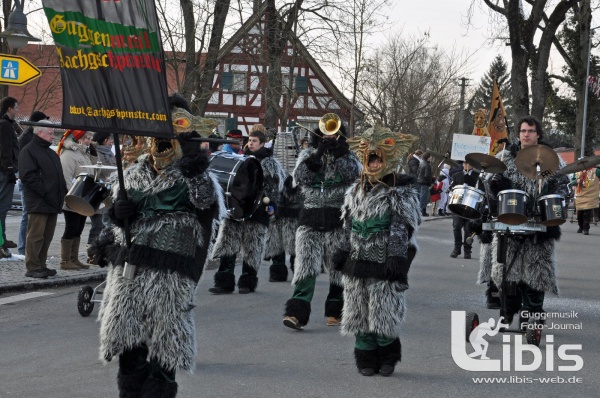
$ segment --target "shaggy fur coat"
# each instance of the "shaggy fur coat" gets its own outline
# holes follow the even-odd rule
[[[412,183],[415,178],[405,175],[389,175],[383,178],[384,183],[378,183],[372,188],[368,182],[354,184],[347,192],[342,213],[344,221],[344,230],[349,237],[350,249],[349,254],[339,250],[336,256],[335,266],[343,273],[344,297],[344,306],[342,316],[342,333],[354,335],[361,333],[372,333],[390,338],[398,337],[405,312],[405,291],[408,287],[407,274],[417,251],[417,232],[421,219],[420,203],[418,189]]]
[[[258,271],[263,258],[268,237],[269,219],[265,209],[267,205],[261,205],[252,217],[244,221],[238,221],[226,218],[221,225],[218,234],[212,253],[212,258],[217,258],[236,255],[241,252],[243,259],[249,266]],[[264,177],[265,185],[264,195],[270,199],[269,205],[277,208],[286,175],[281,163],[269,153],[265,158],[260,159]]]
[[[100,360],[110,360],[127,350],[146,344],[149,350],[149,357],[155,359],[165,368],[192,370],[196,355],[195,328],[193,314],[195,290],[203,269],[209,245],[215,233],[218,219],[225,215],[222,190],[214,176],[206,171],[190,178],[184,177],[179,169],[173,166],[156,173],[146,155],[139,158],[138,162],[124,171],[125,186],[129,195],[137,204],[137,213],[131,224],[132,247],[127,250],[123,227],[112,225],[102,233],[101,237],[111,264],[107,275],[102,304],[98,317],[100,324]],[[137,275],[130,281],[122,278],[124,261],[137,265]],[[118,188],[117,184],[113,188],[113,200],[117,200]]]
[[[325,153],[321,161],[317,161],[315,154],[317,150],[315,147],[306,149],[300,153],[293,173],[294,185],[300,186],[304,202],[299,217],[299,226],[296,232],[295,242],[296,252],[295,269],[292,284],[296,284],[300,280],[317,275],[321,272],[321,268],[323,264],[330,274],[330,282],[341,287],[341,274],[333,268],[333,254],[338,247],[344,244],[345,236],[342,229],[341,212],[345,192],[359,176],[361,171],[361,164],[353,153],[346,149],[342,154]]]
[[[293,180],[292,176],[288,176],[285,181],[284,187],[275,215],[275,219],[270,223],[269,230],[269,237],[265,254],[265,259],[269,259],[281,253],[287,253],[293,256],[296,254],[295,245],[295,236],[298,225],[298,218],[302,202],[301,190],[297,187],[293,186]]]
[[[507,242],[507,265],[514,261],[506,280],[513,282],[524,282],[533,289],[540,291],[546,291],[557,294],[555,242],[560,239],[560,227],[547,227],[547,232],[537,234],[534,242],[534,235],[509,235]],[[493,178],[490,185],[493,195],[497,196],[498,191],[509,189],[516,189],[524,191],[530,195],[530,200],[539,196],[537,180],[526,177],[518,171],[515,161],[518,151],[518,146],[514,145],[509,149],[498,153],[495,157],[501,159],[504,151],[503,161],[508,168],[497,182]],[[497,262],[498,236],[494,235],[492,242],[488,244],[482,244],[480,250],[480,269],[478,277],[478,283],[486,283],[492,279],[497,286],[501,286],[502,278],[503,264]],[[555,174],[543,180],[542,195],[557,194],[567,197],[568,193],[568,177],[559,174]],[[559,169],[564,167],[564,162],[560,161]]]

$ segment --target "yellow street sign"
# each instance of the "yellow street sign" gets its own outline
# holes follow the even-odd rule
[[[0,84],[20,86],[24,85],[41,76],[41,71],[33,64],[28,60],[22,57],[3,54],[0,54]]]

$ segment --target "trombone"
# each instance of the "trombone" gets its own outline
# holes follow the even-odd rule
[[[323,135],[329,136],[337,134],[344,135],[339,131],[342,124],[340,117],[334,113],[328,113],[320,118],[318,126],[320,131]],[[296,126],[301,128],[305,130],[314,135],[317,135],[314,131],[308,128],[297,122],[296,121]]]

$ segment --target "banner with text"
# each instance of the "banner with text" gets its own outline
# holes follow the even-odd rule
[[[489,152],[491,137],[460,134],[453,134],[453,138],[451,155],[451,159],[464,161],[467,154],[474,153],[483,153],[488,154]]]
[[[169,108],[164,58],[154,0],[87,1],[77,0],[43,0],[44,9],[54,39],[60,67],[63,90],[63,102],[62,123],[64,127],[162,137],[169,137],[174,135]]]

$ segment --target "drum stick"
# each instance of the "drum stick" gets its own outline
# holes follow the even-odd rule
[[[506,149],[506,142],[504,142],[502,153],[501,157],[501,161],[503,161],[505,149]]]

